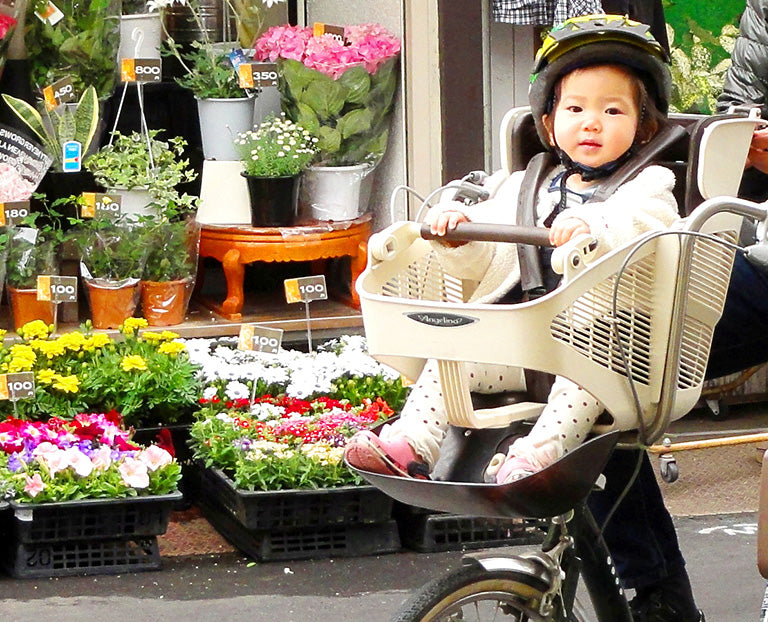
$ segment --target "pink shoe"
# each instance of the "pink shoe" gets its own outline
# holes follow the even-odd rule
[[[496,474],[496,484],[503,484],[511,483],[524,478],[537,472],[539,469],[532,464],[529,460],[523,457],[513,456],[509,456],[502,466],[501,466]]]
[[[345,451],[345,458],[349,464],[356,468],[376,473],[421,479],[428,479],[428,466],[412,449],[404,436],[397,436],[388,440],[384,440],[368,430],[356,433],[347,443]]]

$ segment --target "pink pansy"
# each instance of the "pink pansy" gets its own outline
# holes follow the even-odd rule
[[[127,458],[118,468],[124,483],[133,488],[141,489],[149,487],[149,478],[147,465],[140,460],[133,458]]]
[[[43,490],[46,486],[42,480],[40,475],[41,474],[37,473],[33,476],[25,475],[26,480],[26,484],[24,490],[29,496],[34,498],[38,494]]]
[[[86,477],[92,473],[94,466],[90,458],[76,448],[68,448],[64,453],[69,464],[79,476]]]
[[[112,464],[111,449],[105,445],[96,450],[91,460],[95,469],[100,470],[106,470]]]
[[[174,460],[169,452],[155,445],[153,445],[140,452],[137,459],[145,463],[150,471],[155,471],[159,468],[171,463]]]

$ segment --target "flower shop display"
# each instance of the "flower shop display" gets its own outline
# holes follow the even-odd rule
[[[198,258],[200,226],[194,219],[181,217],[150,220],[143,224],[144,232],[144,243],[149,251],[142,275],[140,289],[141,293],[142,313],[151,326],[170,326],[183,323],[194,286]]]
[[[296,219],[296,181],[299,175],[315,156],[317,139],[305,129],[282,116],[268,118],[256,128],[238,135],[235,145],[244,164],[242,175],[247,181],[250,201],[252,227],[287,226],[294,224]]]
[[[91,320],[95,329],[116,329],[128,318],[132,317],[138,304],[140,279],[148,256],[149,248],[144,242],[141,228],[130,223],[116,222],[109,219],[96,218],[88,221],[82,220],[70,235],[77,247],[80,260],[80,272],[85,288],[91,312]]]
[[[59,12],[50,12],[47,0],[29,0],[29,7],[26,20],[25,43],[29,58],[33,90],[41,90],[65,77],[71,77],[75,93],[83,93],[88,85],[94,85],[99,99],[105,99],[113,92],[118,75],[117,62],[120,34],[120,0],[66,0],[53,3]]]
[[[178,335],[169,331],[136,333],[148,324],[143,318],[128,318],[121,328],[122,338],[113,339],[105,333],[92,333],[88,327],[53,337],[49,326],[40,321],[31,322],[18,330],[21,340],[16,343],[0,342],[0,373],[33,372],[35,376],[35,392],[33,400],[0,401],[0,416],[13,416],[35,421],[56,417],[69,420],[82,412],[106,412],[117,410],[123,417],[126,426],[139,427],[190,421],[202,388],[198,377],[199,367],[190,360],[184,345],[176,341]]]
[[[156,536],[165,532],[173,504],[182,496],[177,490],[182,470],[169,451],[157,445],[142,447],[135,444],[122,426],[118,414],[81,414],[70,421],[53,418],[43,423],[10,418],[0,422],[0,497],[10,500],[13,513],[11,528],[4,541],[3,565],[15,576],[25,578],[157,569],[160,565]]]
[[[186,140],[180,137],[174,137],[164,140],[157,138],[161,130],[149,130],[145,132],[135,132],[125,134],[115,131],[112,135],[110,142],[84,161],[84,167],[94,175],[97,182],[105,189],[122,197],[121,212],[134,218],[139,216],[156,215],[163,213],[165,205],[170,202],[180,202],[191,207],[194,203],[193,198],[187,195],[179,195],[176,186],[195,180],[197,174],[184,156]]]
[[[397,84],[400,42],[393,34],[375,23],[344,27],[344,42],[329,34],[313,35],[312,29],[292,26],[279,26],[270,29],[259,38],[255,46],[255,57],[260,60],[277,61],[279,70],[279,87],[283,100],[283,108],[290,118],[318,137],[319,158],[315,166],[310,166],[303,175],[300,206],[318,220],[347,220],[355,218],[366,210],[370,187],[370,173],[385,153]]]

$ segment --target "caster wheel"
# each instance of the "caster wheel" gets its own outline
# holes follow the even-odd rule
[[[706,404],[710,418],[716,421],[721,421],[727,419],[729,415],[729,405],[723,401],[714,399],[706,399]]]
[[[660,473],[663,480],[668,483],[673,483],[679,478],[679,468],[674,457],[670,454],[663,454],[660,459]]]

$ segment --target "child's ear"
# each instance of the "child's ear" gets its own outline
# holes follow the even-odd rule
[[[553,121],[552,115],[544,114],[542,117],[542,124],[546,131],[547,136],[549,145],[553,147],[556,146],[555,140],[554,138]]]

